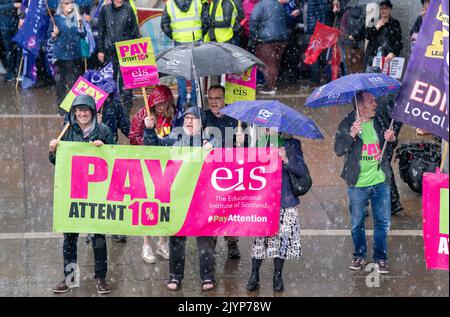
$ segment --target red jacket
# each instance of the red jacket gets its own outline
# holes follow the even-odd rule
[[[147,115],[145,107],[144,107],[138,111],[133,118],[131,124],[131,129],[129,135],[130,145],[143,145],[144,143],[143,137],[144,133],[145,125],[144,120]],[[172,121],[171,119],[166,122],[160,118],[158,118],[157,127],[157,131],[159,131],[158,136],[163,137],[170,134]],[[160,125],[163,124],[163,130],[159,132]]]
[[[144,143],[143,137],[144,133],[145,125],[144,120],[146,116],[147,116],[145,107],[143,107],[135,114],[132,120],[131,125],[131,129],[129,134],[129,138],[130,144],[135,145],[143,145]]]

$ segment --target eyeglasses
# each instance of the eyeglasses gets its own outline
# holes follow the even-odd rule
[[[213,101],[220,101],[224,99],[223,97],[209,97],[208,95],[208,100]]]
[[[198,119],[194,116],[190,116],[188,115],[183,118],[187,121],[191,121],[192,119],[192,121],[196,119]]]

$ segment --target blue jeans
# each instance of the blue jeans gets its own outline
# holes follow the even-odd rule
[[[186,79],[183,77],[176,77],[177,81],[178,91],[178,95],[177,108],[181,110],[183,110],[187,103],[187,88]],[[195,80],[191,80],[191,106],[197,106],[197,104],[196,85]],[[175,47],[178,46],[186,44],[187,43],[178,42],[174,42]]]
[[[350,208],[352,227],[351,232],[355,249],[354,258],[362,258],[366,259],[367,255],[367,249],[365,231],[366,206],[368,206],[369,198],[371,203],[374,225],[373,249],[374,248],[373,258],[375,262],[387,260],[387,235],[390,228],[391,216],[390,186],[384,183],[368,187],[349,187],[348,192],[350,203],[349,208]]]

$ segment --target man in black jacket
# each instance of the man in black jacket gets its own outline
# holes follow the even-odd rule
[[[74,100],[69,115],[69,120],[70,126],[66,133],[62,137],[61,141],[89,142],[96,146],[101,146],[104,144],[114,144],[113,136],[109,128],[105,125],[97,122],[96,116],[97,114],[95,101],[91,96],[85,95],[79,95]],[[74,283],[72,273],[79,274],[77,264],[77,251],[78,233],[64,233],[63,253],[64,261],[64,273],[65,279],[53,288],[53,293],[64,293],[69,291],[71,287],[75,287]],[[95,277],[97,290],[99,294],[105,294],[110,293],[111,289],[106,280],[107,266],[107,249],[105,235],[101,234],[95,234],[93,240],[93,244],[95,263]],[[54,139],[49,143],[49,159],[52,164],[55,164],[56,160],[58,140]]]
[[[391,17],[391,13],[393,5],[390,0],[383,0],[380,4],[380,19],[375,26],[366,28],[366,38],[369,42],[368,44],[364,61],[364,70],[371,66],[373,62],[373,58],[380,52],[382,56],[386,57],[386,62],[390,61],[395,57],[399,56],[403,47],[401,26],[399,21]]]
[[[238,125],[238,120],[235,119],[220,113],[220,110],[225,107],[225,88],[220,85],[212,85],[208,91],[208,103],[209,109],[205,113],[205,119],[204,123],[205,131],[204,135],[209,136],[211,133],[217,141],[222,143],[215,145],[218,147],[224,147],[248,146],[248,138],[243,132],[247,126],[244,122],[242,126],[241,125],[242,131],[237,131]],[[240,252],[238,246],[239,237],[225,236],[224,238],[228,247],[228,257],[231,259],[236,259],[240,258]],[[235,135],[234,131],[238,132]]]
[[[118,57],[117,58],[115,43],[128,40],[139,38],[140,35],[136,17],[130,5],[122,0],[113,0],[111,4],[104,5],[101,9],[98,21],[98,60],[103,63],[113,62],[114,74],[114,78],[116,82],[119,77],[119,88],[122,100],[122,105],[127,115],[129,115],[132,105],[132,90],[124,90],[123,79],[120,73]]]
[[[337,156],[345,156],[344,166],[341,176],[348,184],[349,205],[352,227],[351,231],[355,249],[350,267],[351,270],[361,270],[367,263],[367,249],[365,233],[365,209],[370,199],[374,224],[374,251],[373,258],[378,267],[378,272],[385,274],[389,272],[387,261],[387,236],[390,226],[391,212],[389,179],[390,175],[389,161],[385,155],[380,162],[380,155],[385,142],[396,142],[395,131],[389,129],[388,119],[376,113],[377,104],[374,96],[368,92],[359,92],[356,97],[357,109],[346,116],[340,124],[335,139],[334,150]],[[388,148],[392,145],[387,143]]]

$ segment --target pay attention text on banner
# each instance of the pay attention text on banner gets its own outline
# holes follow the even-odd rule
[[[148,37],[115,43],[116,49],[125,88],[130,89],[138,88],[148,86],[155,85],[160,83],[153,49],[150,37]]]
[[[101,107],[107,98],[109,93],[107,93],[84,78],[80,76],[76,82],[68,93],[63,101],[60,105],[61,108],[68,112],[70,112],[71,107],[74,100],[78,95],[89,95],[93,97],[95,101],[97,110],[98,111]]]
[[[161,236],[177,235],[182,236],[273,236],[278,232],[281,187],[281,164],[277,149],[253,148],[219,148],[208,152],[200,148],[109,145],[95,147],[88,143],[68,142],[61,142],[58,147],[55,171],[54,196],[54,219],[53,228],[55,232],[69,232]]]

